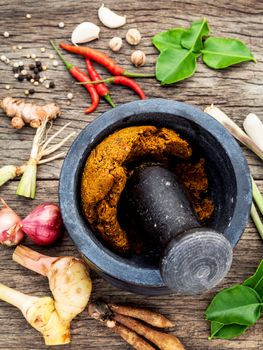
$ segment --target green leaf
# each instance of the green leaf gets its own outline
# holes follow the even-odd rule
[[[194,74],[196,67],[196,56],[190,51],[183,49],[166,49],[159,55],[156,66],[156,78],[160,81],[162,85],[165,84],[170,84],[187,78]]]
[[[168,48],[175,48],[180,49],[181,47],[181,43],[180,45],[182,35],[186,30],[182,28],[174,28],[167,31],[159,33],[154,36],[152,40],[153,45],[160,51],[162,51]]]
[[[248,47],[241,41],[236,39],[225,38],[215,37],[209,37],[204,43],[204,49],[202,50],[203,60],[210,68],[219,69],[225,68],[232,65],[245,61],[253,60],[252,61],[256,62],[256,61]]]
[[[203,43],[202,42],[203,36],[207,36],[209,33],[209,27],[206,19],[205,18],[201,21],[196,21],[192,23],[191,28],[186,31],[182,36],[181,45],[187,49],[191,50],[195,52],[200,52],[203,47]]]
[[[226,325],[234,323],[248,326],[253,324],[259,319],[261,310],[261,300],[259,296],[256,291],[251,288],[241,285],[236,285],[236,286],[229,288],[223,290],[216,295],[207,309],[205,313],[207,319],[211,321],[216,321],[222,323]]]
[[[243,282],[243,285],[253,288],[259,295],[262,299],[263,297],[263,261],[262,259],[254,275],[247,279]]]
[[[234,324],[225,325],[221,323],[215,321],[211,321],[211,335],[209,339],[215,338],[224,339],[232,339],[242,334],[247,330],[248,326],[244,325]]]
[[[209,338],[210,339],[212,339],[219,331],[223,326],[224,328],[224,324],[216,321],[211,321],[211,334]]]

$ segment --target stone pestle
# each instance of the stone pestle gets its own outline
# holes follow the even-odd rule
[[[210,228],[203,227],[199,222],[184,187],[173,172],[157,164],[137,168],[128,181],[122,196],[122,205],[125,205],[126,217],[130,217],[142,233],[148,236],[163,249],[160,260],[160,271],[163,281],[172,291],[188,295],[201,293],[211,289],[225,277],[231,265],[232,259],[232,248],[230,243],[222,234]]]

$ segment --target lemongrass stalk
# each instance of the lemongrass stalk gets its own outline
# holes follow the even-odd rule
[[[251,175],[252,184],[252,188],[253,198],[257,205],[257,206],[263,216],[263,197],[258,188],[252,176]]]
[[[37,167],[37,163],[36,159],[30,159],[27,164],[26,166],[23,174],[17,188],[16,194],[24,197],[33,199],[35,198],[36,188],[36,183]]]
[[[37,129],[36,133],[34,137],[29,161],[28,161],[21,179],[18,186],[16,193],[18,195],[33,199],[35,198],[36,186],[37,164],[39,150],[40,146],[43,141],[45,134],[47,123],[47,119],[44,119],[41,124]]]
[[[33,140],[33,144],[29,160],[24,167],[23,171],[23,175],[19,183],[16,194],[22,196],[33,199],[35,198],[36,189],[37,171],[37,165],[46,163],[62,157],[66,153],[62,152],[49,158],[43,159],[42,158],[53,153],[63,146],[71,137],[75,135],[75,131],[66,136],[62,141],[57,144],[47,147],[53,139],[61,133],[70,123],[68,123],[46,140],[47,136],[47,120],[44,120],[38,129]]]
[[[70,342],[70,324],[60,319],[57,312],[55,308],[54,300],[49,297],[36,297],[25,294],[8,287],[0,283],[0,299],[18,308],[22,313],[25,318],[29,324],[43,335],[46,345],[59,345],[66,344]]]
[[[243,126],[245,130],[248,135],[255,143],[261,150],[263,153],[263,124],[256,114],[251,113],[249,114],[248,114],[243,123]]]
[[[251,212],[251,216],[253,220],[258,232],[262,239],[263,239],[263,224],[257,211],[255,206],[253,202],[252,201]]]
[[[6,166],[2,166],[4,167],[0,168],[0,186],[1,186],[8,181],[15,178],[16,176],[16,166],[10,165]]]
[[[218,121],[237,139],[243,144],[256,154],[262,161],[263,159],[263,152],[247,134],[233,121],[222,111],[217,107],[213,105],[209,106],[204,111]]]

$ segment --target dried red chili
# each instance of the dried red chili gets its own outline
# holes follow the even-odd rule
[[[87,81],[91,82],[91,81],[87,75],[78,68],[66,60],[56,47],[53,41],[49,41],[57,53],[59,57],[73,77],[80,82],[87,82]],[[85,110],[86,115],[87,114],[93,112],[97,107],[99,103],[99,97],[98,93],[96,89],[93,85],[85,84],[85,89],[89,92],[92,102],[91,106]]]
[[[95,87],[99,95],[105,99],[112,107],[115,107],[115,105],[112,100],[109,94],[109,91],[107,87],[104,83],[98,83],[100,84],[96,84]],[[86,58],[85,60],[87,69],[90,77],[92,81],[96,81],[101,80],[101,77],[95,69],[90,60],[91,59]]]

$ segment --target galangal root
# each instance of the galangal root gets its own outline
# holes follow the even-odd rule
[[[162,350],[185,350],[185,348],[177,337],[173,335],[160,332],[145,324],[146,323],[159,328],[172,327],[173,323],[163,316],[149,310],[112,304],[107,305],[104,301],[100,300],[89,304],[88,311],[90,316],[100,321],[113,331],[119,335],[137,350],[150,350],[155,349],[151,344],[156,346]],[[139,321],[134,318],[144,321],[145,323]]]
[[[24,246],[20,245],[15,250],[13,254],[13,260],[25,267],[42,275],[47,277],[49,281],[49,286],[55,301],[55,308],[60,318],[65,322],[69,322],[85,309],[89,300],[92,288],[92,282],[83,261],[74,257],[69,256],[63,257],[50,257],[34,251]]]
[[[40,297],[30,296],[15,290],[0,283],[0,299],[20,309],[23,315],[29,324],[43,335],[46,345],[60,345],[70,343],[70,323],[65,321],[60,318],[55,308],[55,303],[53,299],[49,297]]]
[[[28,103],[20,99],[16,99],[11,97],[6,97],[0,102],[0,106],[8,117],[12,118],[11,123],[12,127],[16,129],[21,129],[25,124],[29,124],[33,128],[38,128],[43,120],[47,119],[50,121],[56,119],[61,114],[60,109],[55,103],[52,103],[41,106],[32,103]]]

